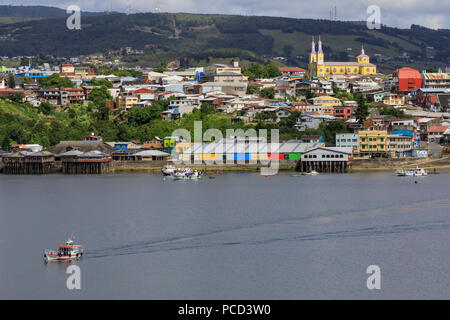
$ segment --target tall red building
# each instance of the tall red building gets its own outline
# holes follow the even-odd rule
[[[398,82],[395,88],[397,92],[409,92],[417,89],[422,87],[422,77],[419,71],[411,68],[405,67],[406,68],[401,68],[394,71],[393,77],[398,79]]]

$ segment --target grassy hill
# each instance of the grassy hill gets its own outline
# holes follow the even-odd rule
[[[59,8],[44,6],[22,6],[0,5],[0,24],[10,24],[20,22],[24,22],[34,20],[48,19],[59,18],[66,18],[68,15],[65,10]],[[103,15],[106,13],[98,12],[82,12],[83,15],[88,16],[96,16]]]
[[[82,15],[82,30],[67,30],[66,25],[66,12],[58,8],[52,15],[37,20],[25,21],[0,25],[0,55],[16,56],[21,55],[51,54],[58,56],[71,56],[101,53],[107,50],[128,46],[138,49],[145,49],[145,55],[126,57],[122,60],[131,64],[152,65],[165,61],[179,60],[181,65],[206,64],[215,61],[228,61],[236,57],[248,62],[263,62],[274,56],[285,56],[284,64],[306,66],[312,35],[322,37],[326,60],[353,60],[363,45],[369,55],[379,54],[390,57],[397,57],[406,52],[411,58],[424,64],[445,65],[450,55],[450,30],[433,30],[417,26],[406,29],[383,27],[379,30],[368,30],[364,24],[336,21],[253,16],[221,15],[176,13],[163,13],[115,14],[96,16]],[[22,15],[23,19],[37,19],[38,12],[34,15]],[[427,47],[434,47],[433,58],[427,52]],[[402,64],[394,60],[385,64]],[[0,6],[0,18],[3,13]]]

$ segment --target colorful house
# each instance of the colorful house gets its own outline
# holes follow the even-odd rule
[[[334,106],[333,109],[333,116],[339,119],[342,119],[347,120],[351,118],[352,114],[352,110],[353,110],[351,106]]]
[[[381,156],[387,153],[387,131],[383,130],[362,130],[358,132],[359,142],[359,150],[361,155]]]
[[[163,140],[163,152],[165,152],[171,154],[176,146],[177,143],[181,141],[180,137],[165,137]]]
[[[336,147],[351,147],[354,153],[355,152],[359,152],[359,145],[358,140],[359,142],[358,134],[356,133],[337,133],[336,136]]]

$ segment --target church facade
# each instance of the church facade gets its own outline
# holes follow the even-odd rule
[[[312,41],[312,49],[310,55],[310,59],[308,67],[308,73],[311,78],[317,78],[321,77],[328,78],[334,75],[376,75],[376,65],[370,63],[370,57],[366,55],[363,47],[360,55],[356,57],[356,62],[324,62],[324,54],[322,48],[322,43],[319,35],[318,50],[316,53],[316,47],[314,37]]]

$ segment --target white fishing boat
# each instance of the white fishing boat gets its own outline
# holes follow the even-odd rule
[[[408,170],[410,169],[405,169],[397,170],[396,173],[397,176],[427,176],[428,174],[426,170],[422,168],[415,168],[417,169]]]
[[[82,257],[84,249],[81,245],[74,244],[75,239],[72,237],[66,241],[65,245],[58,246],[58,250],[44,250],[44,262],[55,261],[65,261],[76,260]]]
[[[161,171],[164,177],[165,176],[169,176],[173,174],[177,169],[173,166],[171,165],[166,165]]]

